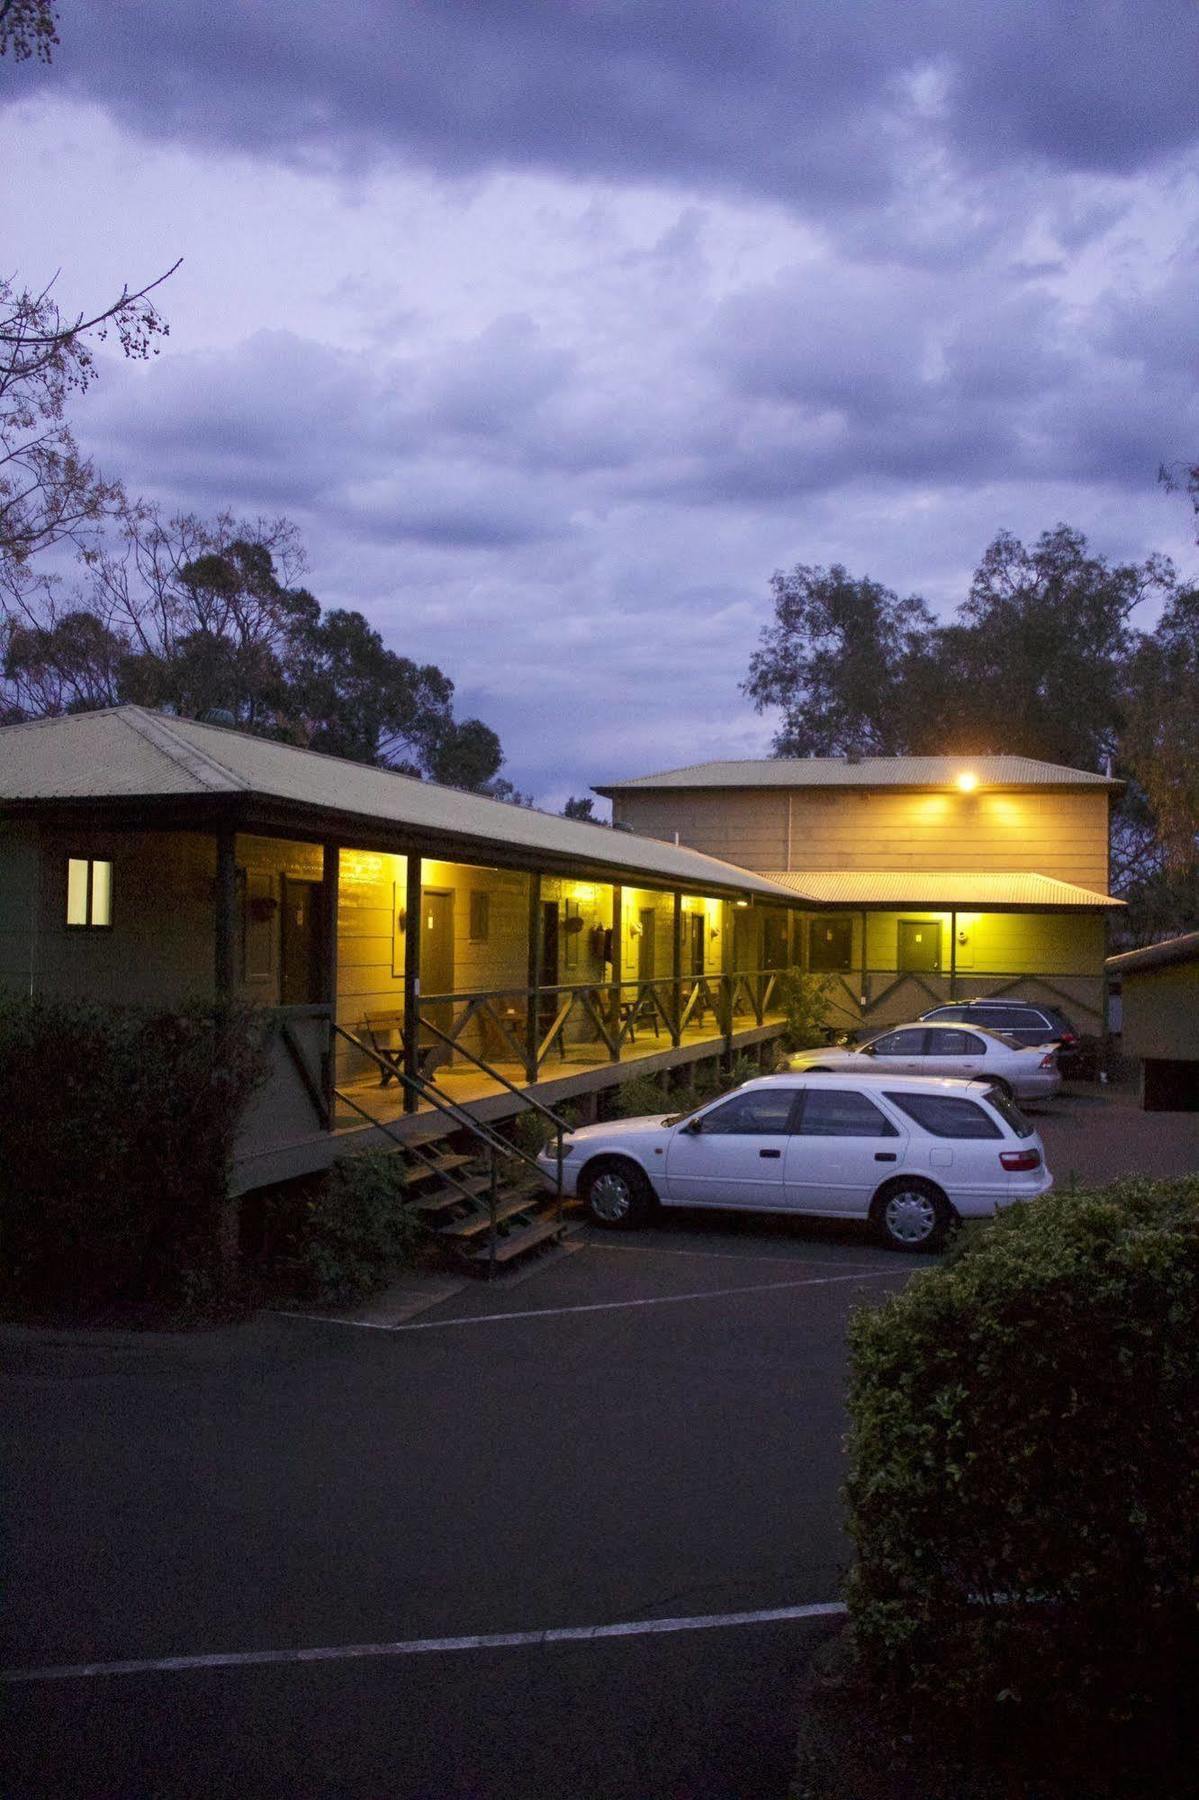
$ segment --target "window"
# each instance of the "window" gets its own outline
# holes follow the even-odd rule
[[[490,916],[490,893],[480,890],[472,890],[470,894],[469,909],[469,939],[473,942],[487,942],[489,938]]]
[[[804,1094],[800,1128],[801,1135],[874,1138],[899,1136],[898,1132],[877,1106],[866,1096],[851,1090],[831,1090],[808,1088]]]
[[[869,1048],[874,1055],[887,1057],[916,1056],[924,1055],[924,1045],[926,1034],[923,1030],[909,1028],[886,1034],[870,1043]]]
[[[1017,1137],[1026,1138],[1033,1135],[1034,1127],[1008,1095],[998,1088],[990,1088],[987,1093],[987,1100],[993,1110],[997,1112]]]
[[[1048,1022],[1040,1011],[1025,1005],[1000,1006],[990,1005],[978,1005],[967,1009],[966,1017],[971,1023],[1009,1030],[1047,1030]]]
[[[757,1089],[738,1094],[706,1114],[698,1122],[703,1134],[740,1135],[776,1135],[789,1133],[796,1090],[788,1086],[771,1089]]]
[[[112,864],[111,860],[69,858],[67,864],[66,922],[69,927],[91,929],[109,928],[112,923]]]
[[[817,918],[809,921],[809,967],[812,972],[848,972],[852,967],[853,921],[849,918]]]
[[[1002,1137],[1003,1133],[981,1106],[970,1100],[938,1094],[898,1093],[888,1092],[886,1097],[924,1129],[936,1137],[960,1139],[993,1139]]]
[[[983,1040],[971,1033],[959,1030],[937,1029],[929,1032],[926,1054],[931,1056],[954,1057],[981,1056],[986,1054],[986,1046]]]

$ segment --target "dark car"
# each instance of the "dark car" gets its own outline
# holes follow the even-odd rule
[[[1059,1066],[1064,1077],[1094,1076],[1097,1062],[1097,1040],[1084,1037],[1060,1009],[1044,1004],[1002,999],[973,999],[942,1004],[920,1015],[920,1022],[947,1022],[974,1024],[998,1032],[1024,1046],[1054,1043],[1059,1046]]]

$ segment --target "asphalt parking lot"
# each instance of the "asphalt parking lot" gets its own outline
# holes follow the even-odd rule
[[[38,1676],[5,1686],[5,1796],[387,1796],[391,1800],[619,1800],[780,1799],[791,1775],[795,1684],[829,1620],[759,1616],[838,1600],[847,1554],[840,1513],[845,1323],[852,1307],[880,1303],[928,1259],[889,1256],[852,1228],[803,1221],[687,1215],[618,1238],[581,1230],[565,1251],[493,1286],[432,1282],[354,1323],[264,1314],[240,1327],[178,1336],[0,1331],[7,1537],[1,1665]],[[1057,1101],[1037,1117],[1058,1182],[1132,1172],[1185,1173],[1199,1166],[1199,1118],[1138,1113],[1125,1097],[1082,1094]],[[536,1633],[599,1627],[628,1634],[538,1642]],[[183,1664],[47,1675],[88,1664]],[[504,1646],[444,1642],[512,1633]]]
[[[8,1542],[3,1664],[8,1671],[257,1651],[299,1651],[765,1611],[837,1600],[846,1557],[838,1504],[845,1322],[852,1305],[879,1301],[908,1278],[912,1265],[844,1232],[736,1220],[575,1244],[508,1284],[464,1286],[393,1331],[265,1315],[238,1329],[173,1337],[4,1332]],[[780,1796],[787,1788],[795,1723],[790,1694],[825,1622],[770,1622],[581,1642],[41,1679],[6,1686],[5,1796],[347,1795],[409,1797]]]

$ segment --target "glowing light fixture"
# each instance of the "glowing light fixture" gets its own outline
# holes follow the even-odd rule
[[[961,792],[968,793],[975,791],[978,785],[978,775],[972,771],[961,771],[956,778],[956,785]]]

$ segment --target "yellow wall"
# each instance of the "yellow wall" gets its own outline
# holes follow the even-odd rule
[[[1103,917],[1078,914],[989,914],[958,912],[957,920],[956,968],[961,976],[986,974],[1101,975],[1106,948]],[[924,921],[940,929],[940,973],[948,974],[951,966],[950,913],[910,910],[899,912],[867,912],[867,962],[869,971],[886,972],[898,969],[898,925],[901,920]],[[860,972],[862,953],[861,912],[845,915],[820,914],[807,917],[849,916],[852,924],[852,973]]]
[[[676,830],[683,844],[754,870],[855,870],[1028,871],[1106,892],[1108,876],[1108,799],[1106,791],[960,794],[951,790],[916,793],[855,789],[741,790],[701,792],[646,790],[621,795],[614,803],[614,816],[646,834],[672,841]]]

